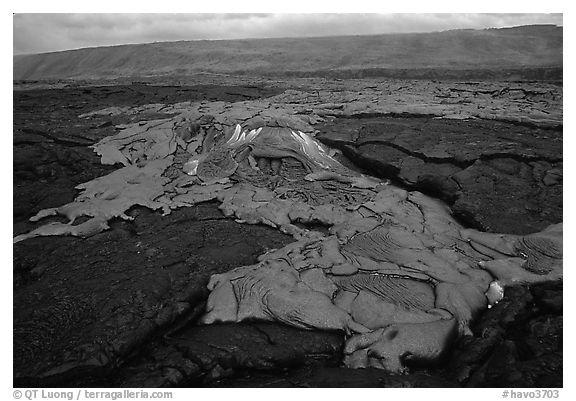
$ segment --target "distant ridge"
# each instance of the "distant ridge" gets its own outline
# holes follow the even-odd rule
[[[531,79],[557,79],[562,76],[563,42],[562,27],[551,25],[531,25],[518,27],[476,30],[467,29],[428,33],[372,35],[368,36],[337,36],[331,37],[168,42],[100,47],[13,57],[13,80],[104,79],[125,77],[182,76],[204,72],[234,74],[254,74],[272,76],[325,76],[343,78],[352,78],[368,76],[386,76],[406,78],[433,78],[484,75],[497,77],[504,74]]]

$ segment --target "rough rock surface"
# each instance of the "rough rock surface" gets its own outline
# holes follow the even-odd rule
[[[339,118],[317,127],[321,132],[317,138],[330,146],[341,149],[345,155],[358,164],[373,171],[383,178],[390,178],[407,186],[441,198],[449,202],[455,215],[467,224],[486,231],[522,234],[540,231],[548,225],[562,221],[562,130],[544,129],[499,122],[473,121],[449,122],[428,117],[413,118],[407,117],[377,117],[379,118],[353,119]]]
[[[321,365],[337,366],[344,338],[341,334],[316,331],[299,330],[272,323],[241,323],[190,327],[149,346],[144,357],[137,358],[126,365],[115,379],[115,385],[129,387],[188,385],[188,386],[207,384],[248,371],[279,371],[302,365]]]
[[[209,384],[213,386],[223,387],[254,388],[290,388],[294,387],[305,388],[315,387],[326,388],[335,388],[339,387],[354,388],[446,388],[459,387],[457,383],[426,372],[420,372],[407,375],[395,375],[376,368],[357,369],[316,366],[311,366],[284,372],[276,372],[272,374],[264,372],[246,372],[245,376],[231,379],[225,379]]]
[[[244,121],[244,123],[251,118],[251,114],[250,110],[257,110],[261,107],[268,110],[272,104],[261,101],[255,102],[242,102],[232,107],[224,103],[210,103],[200,104],[197,112],[194,112],[197,119],[207,114],[216,114],[215,119],[209,121],[203,120],[199,120],[200,125],[181,125],[187,120],[176,120],[176,124],[173,127],[172,131],[186,143],[186,149],[203,151],[202,146],[206,144],[203,139],[202,144],[198,143],[194,144],[193,137],[199,137],[198,134],[205,139],[218,137],[219,133],[226,132],[224,125],[220,128],[218,124],[230,124],[234,121]],[[224,363],[226,366],[223,370],[218,367],[211,369],[216,366],[220,366],[220,362],[211,362],[204,365],[212,367],[207,370],[202,370],[192,373],[186,374],[186,369],[182,367],[178,368],[180,376],[171,376],[171,370],[162,368],[162,366],[173,365],[177,365],[181,362],[174,362],[180,360],[177,354],[170,354],[174,357],[171,362],[164,362],[154,365],[157,373],[153,373],[154,369],[147,369],[139,370],[139,368],[126,370],[130,365],[125,365],[121,368],[126,372],[126,376],[122,376],[126,381],[126,383],[130,382],[129,377],[133,377],[135,383],[139,380],[145,380],[147,374],[142,372],[149,371],[148,378],[152,381],[152,377],[163,377],[156,383],[165,383],[162,385],[170,385],[186,383],[186,380],[196,377],[196,379],[201,378],[201,380],[212,377],[216,378],[220,376],[226,376],[230,374],[237,373],[235,370],[244,368],[244,364],[230,361]],[[281,164],[269,161],[265,163],[266,160],[248,160],[248,167],[257,167],[263,172],[269,172],[275,175],[279,178],[270,189],[280,189],[280,191],[275,192],[276,196],[285,197],[289,199],[298,199],[298,197],[302,197],[304,193],[309,193],[308,189],[315,188],[318,197],[307,195],[300,199],[308,203],[321,201],[322,195],[327,190],[331,190],[333,195],[342,196],[342,189],[347,185],[340,185],[345,183],[340,183],[336,182],[336,186],[330,181],[311,181],[305,185],[306,191],[288,191],[282,188],[281,182],[289,177],[295,171],[299,171],[293,169],[299,163],[293,164],[286,159]],[[18,380],[22,383],[47,382],[57,383],[62,381],[71,377],[77,377],[77,380],[86,380],[90,381],[90,378],[106,378],[110,373],[114,372],[116,367],[122,365],[130,353],[130,347],[126,346],[119,352],[107,351],[111,356],[111,363],[104,359],[95,362],[91,357],[89,349],[84,355],[88,357],[83,362],[85,366],[89,366],[88,370],[76,369],[66,370],[66,367],[62,370],[66,372],[62,375],[56,374],[43,375],[42,370],[45,367],[39,367],[38,371],[35,373],[36,377],[24,377]],[[190,110],[190,103],[186,105],[182,104],[165,108],[163,105],[153,106],[143,106],[139,112],[133,112],[134,109],[123,109],[119,111],[105,112],[99,112],[86,115],[85,112],[82,119],[77,119],[79,127],[90,121],[96,122],[103,119],[109,121],[110,119],[119,118],[121,123],[127,122],[131,119],[137,119],[142,117],[138,113],[146,113],[146,109],[155,112],[161,111],[168,114],[158,115],[154,117],[166,118],[170,115],[179,114],[184,110]],[[45,262],[39,258],[34,259],[28,251],[17,252],[15,263],[15,268],[18,273],[14,275],[16,279],[15,284],[20,291],[31,285],[36,281],[40,282],[42,278],[42,272],[45,268],[41,268],[33,271],[34,266],[41,265]],[[112,230],[107,233],[103,233],[83,241],[73,239],[51,238],[41,238],[28,240],[16,245],[16,249],[26,249],[26,243],[34,244],[41,249],[48,249],[51,247],[45,248],[48,244],[60,244],[60,241],[80,241],[77,243],[84,243],[92,241],[96,241],[100,238],[105,238],[112,235],[118,236],[118,228],[121,228],[120,233],[125,232],[131,232],[133,225],[137,224],[138,218],[133,222],[120,222],[112,221]],[[315,344],[312,348],[307,348],[303,351],[299,350],[294,351],[296,356],[293,360],[298,361],[299,355],[310,353],[310,355],[327,355],[331,354],[332,358],[327,358],[332,360],[334,356],[333,351],[337,356],[339,352],[336,348],[326,345],[331,343],[331,342],[330,337],[324,337],[320,334],[315,334],[311,337],[306,337],[310,332],[305,332],[303,339],[308,338]],[[329,105],[324,105],[320,108],[317,108],[303,116],[299,118],[301,122],[299,127],[305,132],[313,132],[310,124],[315,124],[325,118],[332,118],[334,115],[333,111],[338,111],[339,106],[333,107]],[[185,199],[177,207],[188,206],[194,203],[209,200],[212,196],[205,193],[198,193],[190,190],[191,186],[184,181],[182,181],[183,188],[188,188],[186,193],[181,193],[177,196],[184,195]],[[190,312],[179,315],[180,311],[173,310],[172,318],[176,316],[174,324],[176,325],[176,333],[178,333],[177,327],[185,326],[187,321],[193,321],[197,316],[203,307],[201,302],[197,303],[195,307],[189,308]],[[325,281],[320,278],[323,276],[316,274],[307,274],[301,278],[306,286],[313,288],[317,291],[324,292],[328,291],[328,293],[334,289],[329,285],[327,286]],[[349,204],[355,204],[367,200],[362,191],[354,190],[339,200]],[[172,180],[181,176],[176,173],[177,169],[184,166],[186,158],[182,158],[182,154],[174,153],[176,169],[170,168],[164,174]],[[302,109],[300,105],[285,105],[281,112],[277,107],[273,114],[275,116],[281,116],[298,114],[302,115]],[[151,356],[156,354],[155,347],[157,346],[161,348],[165,346],[171,347],[171,345],[166,345],[160,339],[160,342],[152,342],[149,348],[140,352],[140,357],[146,359],[147,355],[160,361],[163,357],[160,356],[156,357]],[[263,185],[255,175],[246,174],[249,170],[240,168],[234,172],[243,179],[248,181],[253,185]],[[165,219],[171,220],[182,213],[187,213],[188,208],[172,210],[170,216],[162,218],[155,214],[156,222]],[[47,358],[51,358],[50,354],[53,352],[58,352],[57,347],[53,349],[51,345],[35,350],[38,355],[43,355]],[[550,295],[550,290],[541,290],[540,293],[548,293],[545,303],[558,306],[558,292],[553,293],[556,295]],[[394,383],[403,383],[407,384],[411,382],[411,377],[416,378],[421,374],[416,372],[412,375],[405,376],[405,380],[400,378],[398,382],[393,381],[381,381],[386,385],[394,385]],[[144,338],[141,339],[141,343],[149,342],[153,335],[163,331],[160,329],[158,330],[145,330],[141,331]],[[71,317],[65,313],[55,312],[57,315],[62,316],[63,322],[71,322],[70,327],[74,326],[76,321],[76,317]],[[338,275],[345,274],[349,274],[352,267],[340,264],[335,271]],[[531,323],[541,330],[546,331],[555,330],[549,325],[536,324],[536,318],[534,318],[535,323]],[[57,305],[53,307],[54,311],[67,310],[80,311],[83,309],[74,307],[66,309],[65,305],[62,309]],[[20,228],[15,234],[29,230],[30,224],[22,222]],[[62,271],[67,265],[66,263],[53,273],[54,277],[67,274]],[[478,374],[477,378],[473,385],[477,386],[482,385],[482,381],[487,376]],[[482,357],[471,362],[470,366],[480,366],[482,362]],[[209,359],[213,361],[221,361],[222,357],[212,353]],[[128,213],[129,216],[135,213],[149,213],[140,209],[136,209]],[[41,328],[42,324],[34,328],[29,332],[36,333],[42,332]],[[304,218],[303,222],[308,220],[308,228],[311,228],[314,223],[308,218],[301,216],[299,218]],[[301,179],[306,175],[304,171],[296,174],[293,178]],[[69,358],[73,363],[78,361],[73,355],[67,354],[64,359]],[[264,365],[259,362],[254,365],[258,369],[269,369]],[[40,294],[44,293],[43,284],[41,284],[35,294]],[[254,258],[260,251],[253,249],[250,257]],[[141,366],[142,361],[137,358],[132,361],[138,366]],[[76,182],[72,185],[68,184],[69,192],[73,194],[72,187],[80,182]],[[280,326],[273,326],[278,328],[278,330],[295,330]],[[56,203],[48,206],[59,206],[66,202],[53,202]],[[29,211],[22,215],[29,217],[34,214]],[[214,127],[215,131],[206,130],[205,128],[210,126]],[[294,234],[294,232],[302,233],[301,229],[287,232]],[[96,132],[104,128],[110,128],[105,121],[106,127],[97,128]],[[484,315],[488,316],[495,309],[493,308]],[[133,341],[135,337],[130,334],[128,334],[129,339]],[[250,330],[248,330],[247,338],[250,338],[254,333],[250,334]],[[522,257],[523,250],[519,248],[517,250]],[[222,110],[220,116],[213,111]],[[170,327],[174,328],[172,324],[168,323],[164,327]],[[232,214],[235,214],[239,211],[230,209]],[[327,179],[331,180],[336,177],[330,175]],[[219,197],[220,201],[225,201],[225,197]],[[43,321],[43,317],[39,315],[38,320]],[[23,308],[23,306],[17,306],[15,302],[15,308]],[[191,115],[187,115],[188,121],[191,120]],[[259,202],[268,199],[259,198]],[[164,252],[158,257],[165,257]],[[182,363],[188,364],[185,358]],[[339,338],[341,342],[341,336],[337,336],[333,338]],[[27,351],[19,353],[23,356]],[[190,330],[194,331],[194,328],[186,329],[183,330]],[[130,327],[125,332],[130,333]],[[323,367],[318,370],[318,372],[322,372]],[[228,185],[215,183],[214,185]],[[206,326],[202,329],[210,330]],[[301,338],[295,334],[291,336]],[[282,360],[282,356],[278,356],[279,360]],[[104,360],[104,367],[100,366]],[[186,316],[183,319],[177,316]],[[181,127],[186,127],[182,132]],[[254,355],[254,350],[249,353]],[[152,226],[156,226],[157,223],[153,223]],[[130,259],[131,256],[127,256],[126,259]],[[103,273],[105,277],[109,273]],[[63,301],[61,306],[67,303]],[[540,312],[536,312],[537,318]],[[472,327],[473,331],[476,332],[473,325]],[[87,335],[82,332],[81,336]],[[236,356],[231,358],[235,361]],[[214,220],[219,222],[220,218]],[[240,226],[243,227],[253,227],[251,226]],[[560,296],[560,306],[561,304],[561,294]],[[494,352],[491,348],[489,352]],[[414,379],[417,383],[419,379]],[[292,357],[285,360],[289,361]],[[320,377],[319,382],[323,381]],[[232,202],[228,207],[234,204]],[[201,215],[206,212],[200,212]],[[43,250],[41,254],[46,253]],[[15,313],[16,316],[21,313]],[[470,370],[476,370],[474,367]],[[47,338],[45,341],[50,342]],[[534,358],[539,361],[538,357]],[[125,330],[123,329],[119,331],[121,332]],[[329,189],[332,184],[332,189]],[[312,194],[315,194],[313,189]],[[39,207],[34,212],[38,211]],[[56,256],[59,253],[55,252]],[[332,343],[337,344],[337,341]],[[292,331],[295,333],[299,331]],[[462,380],[460,384],[464,383]],[[257,162],[255,165],[253,162]],[[321,178],[316,176],[315,178]],[[159,239],[158,241],[164,241]],[[320,337],[314,337],[316,335]],[[272,247],[277,247],[278,245]]]
[[[562,226],[528,237],[515,237],[463,229],[451,219],[448,209],[438,202],[419,193],[394,188],[346,168],[333,158],[328,150],[299,128],[306,129],[306,122],[281,109],[268,116],[249,107],[238,109],[225,106],[219,121],[233,122],[239,118],[245,125],[235,124],[233,133],[223,128],[219,133],[214,117],[197,116],[200,110],[182,108],[183,114],[170,120],[158,120],[125,126],[117,135],[99,141],[94,147],[104,164],[122,163],[126,167],[77,187],[85,190],[72,203],[56,208],[42,210],[30,220],[36,221],[52,215],[67,216],[69,223],[50,223],[15,238],[16,243],[36,236],[69,234],[88,238],[107,228],[111,218],[133,219],[124,213],[134,205],[163,210],[166,215],[176,208],[218,198],[224,214],[250,224],[264,223],[292,235],[300,241],[261,257],[259,263],[212,276],[207,286],[211,292],[202,323],[239,322],[248,319],[278,321],[295,327],[345,331],[348,335],[344,363],[350,367],[378,367],[395,373],[405,371],[409,365],[436,363],[443,358],[457,333],[468,334],[470,323],[487,304],[485,293],[495,278],[502,287],[518,282],[533,282],[562,277]],[[342,191],[358,188],[360,199],[343,199],[319,188],[323,202],[278,197],[285,190],[315,181],[340,183]],[[354,288],[340,289],[334,279],[344,272],[348,274],[376,274],[390,277],[390,281],[356,280]],[[278,175],[284,159],[295,159],[306,176],[287,180]],[[330,228],[328,235],[299,228],[296,224],[318,222]],[[417,281],[430,282],[430,302],[424,302]],[[277,167],[270,177],[258,167],[265,159]],[[410,284],[393,291],[398,276]],[[75,225],[75,220],[84,215],[91,219]],[[178,161],[186,156],[193,156],[181,167]]]
[[[477,119],[499,121],[542,127],[557,128],[562,127],[562,89],[558,86],[546,83],[537,83],[527,88],[524,83],[492,82],[444,82],[420,80],[409,81],[405,80],[343,80],[339,81],[321,80],[306,80],[296,84],[297,89],[288,90],[271,98],[278,103],[288,104],[304,113],[314,112],[322,117],[365,117],[404,114],[410,116],[422,116],[437,117],[450,120],[473,120]]]
[[[531,286],[520,286],[509,288],[503,300],[486,312],[474,327],[474,336],[461,338],[456,344],[447,368],[448,376],[468,387],[563,387],[563,360],[562,353],[563,347],[562,282],[550,282]]]
[[[111,231],[84,240],[69,238],[42,238],[23,241],[15,246],[15,275],[21,279],[14,295],[14,376],[17,383],[35,385],[50,384],[84,375],[105,375],[152,337],[165,331],[175,323],[181,324],[202,314],[204,301],[208,294],[206,286],[211,275],[247,263],[253,263],[258,254],[287,243],[290,239],[269,228],[257,226],[239,225],[221,215],[214,205],[209,204],[178,210],[166,218],[142,208],[133,211],[134,223],[116,223]]]

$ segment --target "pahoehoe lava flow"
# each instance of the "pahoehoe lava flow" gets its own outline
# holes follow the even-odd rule
[[[14,237],[15,242],[27,241],[35,237],[69,235],[88,239],[110,228],[112,219],[134,220],[127,212],[136,205],[170,214],[178,209],[216,200],[222,213],[239,223],[267,225],[293,237],[295,242],[259,255],[258,262],[213,275],[208,282],[209,297],[199,322],[208,325],[219,322],[272,321],[298,328],[346,332],[343,363],[348,368],[377,368],[396,373],[407,372],[412,366],[433,365],[446,357],[455,339],[471,334],[471,323],[501,296],[493,290],[522,283],[536,283],[562,279],[562,223],[554,224],[537,233],[522,235],[488,233],[464,227],[454,219],[447,204],[419,192],[405,190],[342,165],[334,151],[316,140],[314,125],[319,118],[299,114],[290,108],[262,108],[261,101],[247,102],[234,108],[223,102],[172,105],[162,109],[173,116],[118,126],[119,132],[92,145],[104,165],[123,165],[115,171],[77,186],[81,193],[70,203],[40,211],[30,219],[34,222],[61,215],[69,222],[51,222]],[[311,230],[305,226],[323,225],[326,231]],[[67,371],[64,365],[43,373]]]

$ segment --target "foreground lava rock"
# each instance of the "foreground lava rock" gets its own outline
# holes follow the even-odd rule
[[[282,363],[275,365],[274,364],[268,366],[264,363],[259,362],[254,364],[248,363],[248,365],[236,362],[232,362],[229,358],[227,363],[226,359],[213,353],[209,353],[208,361],[209,360],[213,362],[207,362],[203,365],[195,364],[200,369],[195,371],[197,373],[181,373],[184,372],[191,372],[195,369],[188,371],[183,367],[178,368],[180,376],[176,375],[167,374],[165,369],[161,368],[159,372],[165,372],[158,375],[159,370],[147,369],[148,373],[153,371],[156,373],[151,373],[147,376],[152,380],[153,375],[164,378],[157,382],[158,384],[163,383],[162,385],[172,385],[177,383],[182,384],[190,380],[190,383],[198,383],[197,379],[192,380],[193,376],[202,380],[215,380],[227,375],[234,374],[237,369],[244,369],[244,367],[249,366],[256,369],[269,369],[273,365],[272,369],[276,369],[280,366],[284,366]],[[292,179],[301,179],[310,173],[304,170],[298,172],[298,162],[295,163],[288,158],[284,157],[281,163],[279,164],[272,159],[266,160],[266,157],[260,157],[250,161],[250,158],[244,159],[245,165],[240,162],[239,167],[232,174],[237,174],[244,173],[241,179],[249,179],[251,184],[257,187],[261,185],[267,185],[260,179],[258,174],[254,175],[248,174],[250,170],[256,167],[262,172],[271,172],[276,178],[276,182],[272,188],[271,188],[275,194],[284,194],[283,196],[289,194],[283,188],[282,183],[295,171],[297,172],[295,176],[291,176]],[[296,221],[297,224],[293,224],[294,222],[290,221],[290,214],[288,214],[289,219],[275,222],[274,220],[270,220],[270,216],[278,216],[273,214],[266,214],[266,220],[257,220],[262,218],[261,212],[256,210],[256,214],[253,214],[254,211],[247,213],[250,207],[246,208],[247,205],[254,201],[261,202],[270,200],[267,196],[261,197],[266,191],[259,193],[255,199],[253,194],[249,198],[245,198],[243,194],[241,198],[245,200],[240,204],[234,204],[234,196],[238,196],[238,192],[226,201],[226,195],[221,196],[219,201],[224,201],[229,206],[225,206],[224,209],[228,208],[230,213],[234,214],[239,218],[245,220],[247,216],[250,218],[246,221],[252,221],[251,219],[257,219],[255,221],[261,221],[270,225],[287,228],[285,231],[295,235],[306,236],[306,231],[297,225],[304,223],[312,226],[313,221],[323,221],[317,219],[317,217],[312,218],[307,222],[306,222],[308,218],[299,215],[298,219],[305,219],[300,221]],[[117,355],[119,359],[115,363],[114,359],[111,359],[112,363],[109,361],[104,361],[101,367],[97,363],[90,366],[96,366],[96,368],[88,368],[89,374],[83,373],[85,369],[72,369],[68,371],[65,370],[62,375],[49,371],[49,374],[45,376],[38,374],[36,379],[40,378],[40,381],[44,381],[45,383],[52,382],[56,383],[60,380],[67,376],[83,377],[106,377],[107,374],[114,371],[116,366],[121,365],[128,355],[133,352],[127,347],[111,355]],[[337,177],[333,175],[328,176],[328,181],[307,181],[310,183],[305,185],[306,189],[312,188],[316,191],[318,191],[318,197],[316,203],[322,199],[322,194],[332,186],[331,192],[331,198],[337,194],[342,194],[344,189],[346,188],[346,182],[351,182],[348,180],[344,180],[344,182],[336,181],[335,183],[330,181]],[[330,342],[327,337],[321,337],[317,337],[312,343],[316,345],[311,349],[307,347],[308,351],[303,351],[313,356],[315,352],[319,355],[336,355],[336,360],[339,352],[338,347],[336,342],[334,347],[326,346]],[[175,314],[175,323],[179,322],[176,326],[183,327],[185,321],[194,322],[204,308],[200,300],[200,303],[194,302],[197,307],[189,308],[187,312],[182,315]],[[205,200],[210,197],[211,190],[200,192],[194,192],[190,193],[190,189],[195,187],[188,184],[182,187],[187,189],[184,193],[180,192],[179,196],[183,195],[188,200],[183,203],[191,204],[196,202],[200,199]],[[125,383],[130,383],[129,377],[136,376],[140,377],[140,380],[145,380],[141,372],[137,366],[143,367],[142,363],[135,359],[133,363],[135,364],[136,368],[131,370],[127,370],[131,365],[125,364],[121,371],[127,372]],[[346,201],[351,203],[350,199],[353,199],[352,204],[356,202],[364,202],[370,198],[365,196],[365,189],[356,189],[345,196],[350,200]],[[307,286],[325,283],[322,279],[322,275],[313,271],[309,275],[305,282]],[[333,273],[340,276],[350,274],[350,270],[353,266],[341,264],[338,264],[336,269],[332,265]],[[142,335],[146,339],[141,340],[147,342],[154,336],[153,332],[160,333],[164,330],[163,329],[171,326],[174,324],[169,322],[165,325],[160,325],[158,330],[154,331],[144,331]],[[163,358],[154,356],[156,352],[155,349],[157,343],[150,343],[152,348],[148,348],[147,350],[142,350],[142,357],[146,359],[146,355],[155,360],[160,360]],[[127,212],[126,217],[130,218],[137,217],[133,222],[120,223],[118,227],[125,227],[128,232],[134,224],[138,224],[139,216],[133,215],[133,212]],[[26,262],[21,264],[22,268],[22,282],[26,283],[27,277],[25,273],[29,271],[30,264]],[[153,366],[159,367],[170,365],[173,366],[181,366],[177,363],[173,361],[179,360],[175,356],[170,362],[163,362]],[[183,167],[187,159],[182,157],[182,155],[176,154],[175,157],[176,164]],[[217,178],[223,172],[229,172],[227,168],[222,169],[218,168],[215,170],[211,167],[210,171],[212,175],[216,171],[216,176],[211,178]],[[209,131],[204,127],[208,127],[214,122],[210,122],[206,125],[203,123],[199,124],[201,128],[200,132],[208,133]],[[226,190],[227,183],[215,183],[209,185],[221,185],[217,192]],[[170,216],[166,218],[170,219],[175,215],[181,213],[181,210],[187,210],[187,208],[172,211]],[[193,135],[188,136],[184,135],[183,139],[187,142],[186,148],[188,148],[191,139],[193,139]],[[174,175],[176,170],[169,170],[168,175],[171,179],[178,178],[178,174]],[[38,269],[32,275],[32,279],[42,276],[42,270]],[[24,245],[29,241],[40,241],[37,243],[44,243],[44,239],[34,239],[30,240],[27,240],[16,246]],[[314,202],[314,197],[304,197],[306,198],[301,198],[304,203]],[[35,352],[40,354],[43,352],[51,352],[49,346],[41,350],[36,350]],[[294,199],[294,196],[301,196],[297,190],[289,195],[290,199]],[[321,291],[330,291],[329,287],[323,286],[314,288],[321,289]],[[34,382],[34,378],[29,377],[24,379],[23,382]],[[111,234],[117,231],[117,225],[111,225],[112,229]],[[251,253],[253,259],[258,253],[258,251],[254,252],[253,250],[248,253]],[[208,179],[207,173],[202,173],[202,179]],[[189,335],[193,335],[194,331],[186,331],[188,329],[184,329],[187,334]],[[182,359],[184,366],[190,363],[186,362],[187,358]],[[58,270],[55,275],[63,274],[61,270]],[[191,128],[189,130],[190,133],[198,132]],[[43,316],[38,316],[38,320],[42,322]],[[222,158],[221,160],[227,163],[228,158]],[[238,205],[242,205],[245,209],[238,209]],[[216,140],[218,137],[218,128],[216,128]],[[309,193],[309,191],[301,191],[300,194]],[[104,234],[100,234],[97,236],[91,237],[95,239]],[[187,316],[183,321],[180,317],[184,315]],[[65,321],[70,319],[63,314]],[[38,331],[39,328],[32,328],[32,331]],[[248,331],[247,338],[251,337],[250,331]],[[335,338],[339,338],[341,342],[342,337],[337,335]],[[201,351],[195,351],[190,354],[196,354]],[[165,346],[171,347],[171,345],[164,344],[161,348]],[[129,180],[129,184],[133,184],[133,180]],[[237,357],[232,357],[232,361],[235,361]],[[280,355],[273,358],[279,358],[280,361],[281,359]],[[328,357],[328,360],[333,360],[333,357]],[[477,383],[481,383],[481,379],[478,379]],[[299,356],[292,360],[297,361]],[[234,180],[236,176],[232,175],[232,179]],[[277,188],[281,191],[274,192]],[[347,288],[352,288],[350,283]],[[181,334],[176,334],[179,339]],[[317,174],[314,178],[320,178]],[[179,333],[177,327],[175,333]],[[225,362],[222,363],[218,362],[224,360]],[[244,201],[249,201],[246,205]],[[321,250],[320,257],[323,256]],[[250,352],[254,355],[254,350]],[[295,351],[297,356],[299,351]],[[211,137],[208,135],[203,138]],[[309,209],[313,212],[314,208]],[[204,145],[204,139],[201,144]],[[92,241],[92,239],[88,239],[87,241]],[[351,176],[359,176],[354,174]],[[211,135],[214,139],[214,134]],[[258,191],[252,193],[256,194]],[[291,363],[285,362],[289,365]],[[261,209],[262,212],[265,209]],[[332,223],[328,223],[329,226]],[[137,382],[136,378],[134,382]],[[290,356],[287,361],[291,358]],[[305,139],[305,137],[300,138]],[[248,135],[243,136],[247,137]]]
[[[115,377],[115,385],[130,387],[189,385],[199,385],[212,383],[243,371],[277,371],[303,365],[337,365],[344,338],[341,333],[300,330],[271,323],[241,323],[190,327],[149,346],[143,357],[138,358],[124,366],[119,377]]]
[[[260,114],[229,131],[218,133],[211,119],[190,120],[185,110],[180,117],[130,125],[114,137],[104,139],[94,146],[105,164],[122,163],[126,167],[77,187],[84,190],[75,201],[61,207],[42,210],[30,220],[36,221],[52,215],[67,216],[69,223],[50,223],[15,238],[16,242],[39,236],[68,234],[87,238],[109,228],[108,221],[115,217],[132,220],[125,212],[135,205],[162,210],[167,215],[175,208],[218,199],[224,214],[250,224],[264,223],[294,236],[298,242],[260,257],[260,263],[212,276],[207,286],[211,292],[202,322],[208,324],[220,321],[239,322],[248,319],[278,321],[295,327],[345,331],[347,335],[344,364],[349,367],[377,367],[396,373],[406,371],[409,364],[434,364],[444,356],[455,336],[470,333],[469,324],[494,296],[486,295],[494,277],[498,288],[518,282],[538,282],[562,277],[562,225],[529,236],[517,237],[465,230],[456,223],[443,205],[418,193],[397,189],[346,168],[338,162],[313,138],[295,127],[304,123],[299,118],[265,118]],[[300,169],[288,169],[289,175],[304,170],[304,177],[275,180],[273,190],[269,189],[270,177],[257,166],[268,160],[278,173],[285,159],[292,160]],[[319,181],[318,190],[324,201],[279,198],[288,190],[309,185]],[[342,191],[356,188],[359,198],[341,199],[322,187],[323,182],[340,185]],[[315,222],[328,226],[329,235],[296,226]],[[184,175],[175,161],[187,154],[193,156],[182,166],[189,176]],[[338,280],[341,275],[355,277],[354,282]],[[75,225],[75,220],[85,216],[90,219]],[[191,131],[200,124],[202,131]]]
[[[473,328],[474,336],[464,337],[457,342],[447,369],[447,376],[468,387],[562,387],[563,353],[562,281],[557,281],[527,286],[517,286],[509,288],[503,300],[485,313]]]
[[[119,224],[112,230],[86,240],[72,239],[31,239],[16,245],[16,273],[28,278],[28,283],[16,289],[14,297],[14,377],[19,384],[51,385],[80,376],[100,376],[108,373],[151,338],[164,332],[175,323],[182,324],[201,315],[208,292],[206,286],[211,275],[255,260],[255,256],[271,247],[278,247],[288,242],[289,238],[266,227],[238,225],[222,216],[214,205],[204,205],[182,209],[165,218],[139,208],[132,213],[138,222],[133,225]]]

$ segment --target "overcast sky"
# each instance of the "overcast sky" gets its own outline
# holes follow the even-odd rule
[[[562,14],[15,14],[13,18],[13,54],[38,53],[97,46],[182,40],[319,36],[442,31],[447,29],[502,27],[529,24],[550,24],[563,25]]]

